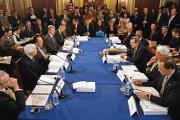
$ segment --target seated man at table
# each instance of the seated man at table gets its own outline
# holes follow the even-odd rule
[[[25,93],[29,92],[28,93],[33,90],[37,83],[37,81],[39,78],[41,74],[41,67],[38,63],[36,59],[34,58],[37,54],[37,50],[35,45],[33,44],[29,44],[24,47],[24,52],[25,54],[22,59],[19,65],[20,70],[22,77],[22,81],[23,89],[27,92]]]
[[[8,74],[5,72],[0,70],[0,118],[3,120],[17,120],[17,117],[20,112],[25,109],[25,103],[24,94],[23,90],[19,89],[18,82],[17,84],[17,79],[13,78],[10,78]]]
[[[146,73],[145,73],[149,80],[153,80],[160,74],[158,70],[158,61],[159,59],[164,57],[168,57],[168,56],[170,52],[170,48],[167,46],[163,45],[159,45],[156,49],[155,56],[154,55],[148,63],[147,61]]]
[[[57,42],[55,36],[55,26],[51,25],[49,25],[48,28],[48,33],[45,37],[45,39],[44,44],[46,49],[49,54],[53,54],[53,55],[57,53],[60,47]]]
[[[123,53],[119,55],[121,56],[119,57],[126,59],[127,61],[134,62],[134,63],[137,67],[140,72],[145,72],[147,56],[147,52],[145,47],[142,43],[141,45],[140,42],[136,37],[133,37],[130,41],[131,48],[127,53],[127,55]]]
[[[157,104],[164,106],[169,108],[168,111],[173,120],[180,120],[180,115],[178,111],[179,111],[180,105],[180,84],[179,77],[180,79],[180,74],[179,70],[176,69],[177,66],[176,66],[175,62],[170,59],[163,59],[159,61],[158,65],[158,69],[162,76],[162,79],[157,79],[153,81],[143,82],[139,81],[135,81],[134,84],[140,86],[149,86],[153,87],[160,93],[160,97],[152,95],[153,94],[148,94],[144,92],[135,92],[135,94],[139,97],[143,99],[146,99]]]

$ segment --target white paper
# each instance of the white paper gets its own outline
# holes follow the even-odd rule
[[[106,58],[104,54],[102,58],[103,63],[107,62],[106,61]]]
[[[59,69],[60,68],[50,68],[46,71],[49,73],[58,73]]]
[[[158,105],[147,100],[143,99],[140,100],[140,105],[145,116],[146,115],[167,115],[168,111],[168,108]]]
[[[142,91],[143,93],[143,91],[151,94],[155,96],[160,96],[159,93],[155,88],[151,87],[141,86],[137,86],[132,84],[132,86],[135,92],[136,91]]]
[[[36,85],[36,86],[32,92],[32,93],[36,94],[34,93],[39,94],[50,94],[53,88],[53,85]]]
[[[107,55],[107,63],[118,63],[126,61],[126,60],[121,58],[120,55]]]
[[[137,112],[136,102],[135,101],[133,96],[131,96],[128,101],[128,103],[130,115],[131,116]]]
[[[45,106],[47,102],[49,95],[43,95],[31,94],[26,101],[26,105],[29,106]]]
[[[96,88],[95,82],[88,82],[83,81],[79,82],[73,83],[73,89],[76,89],[77,92],[95,92]]]
[[[58,69],[63,68],[63,67],[65,63],[65,61],[51,61],[48,66],[49,69]]]
[[[74,52],[71,56],[71,58],[74,62],[76,56],[75,56]]]
[[[62,78],[58,83],[56,87],[56,89],[60,94],[61,92],[61,91],[63,88],[65,84],[65,83]]]
[[[67,62],[64,64],[64,68],[67,70],[69,66],[69,63]]]
[[[109,40],[111,40],[113,44],[118,43],[120,44],[121,43],[121,39],[120,41],[119,37],[109,37]]]
[[[122,84],[125,79],[125,77],[122,70],[118,70],[117,74],[118,78],[121,80]]]
[[[72,48],[74,44],[74,42],[69,40],[65,40],[64,45],[65,46],[71,47]]]
[[[115,45],[112,45],[116,48],[120,49],[122,52],[127,52],[127,47],[124,45],[113,44]]]
[[[41,75],[41,76],[38,81],[37,84],[55,84],[57,76],[58,75]]]
[[[123,65],[121,66],[123,70],[130,70],[135,71],[133,70],[138,70],[136,66],[134,65]]]
[[[77,38],[80,42],[87,41],[88,41],[88,36],[77,36]]]

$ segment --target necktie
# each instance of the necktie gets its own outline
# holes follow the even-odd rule
[[[16,101],[15,93],[10,89],[8,87],[5,91],[5,93],[11,97],[12,99]]]
[[[137,48],[134,49],[133,57],[134,59],[135,55]]]
[[[157,23],[159,23],[160,18],[162,14],[160,12],[157,19]]]
[[[165,88],[165,86],[168,80],[168,77],[165,77],[163,81],[162,86],[160,92],[160,93],[162,96]]]
[[[170,24],[174,17],[175,16],[171,16],[170,20],[169,18],[168,26],[168,28]]]

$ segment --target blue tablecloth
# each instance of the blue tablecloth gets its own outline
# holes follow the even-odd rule
[[[103,64],[101,58],[98,53],[101,50],[106,47],[105,41],[101,38],[93,38],[87,42],[81,43],[80,47],[84,52],[77,55],[76,59],[72,63],[73,69],[77,72],[71,73],[66,73],[66,81],[65,79],[66,84],[63,90],[63,94],[65,95],[65,99],[61,100],[59,105],[54,107],[52,110],[46,111],[43,107],[40,112],[36,114],[30,112],[31,107],[26,107],[26,110],[19,115],[19,120],[170,120],[169,116],[144,116],[139,106],[138,107],[138,113],[131,118],[129,114],[128,104],[127,102],[128,98],[121,93],[119,89],[121,82],[115,73],[111,72],[112,64]],[[72,83],[76,82],[79,81],[91,81],[96,82],[96,93],[79,93],[72,89]],[[120,63],[123,64],[128,64],[126,63]],[[50,96],[50,100],[51,98],[53,96]]]

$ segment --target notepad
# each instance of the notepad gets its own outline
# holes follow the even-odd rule
[[[43,95],[31,94],[26,101],[26,105],[29,106],[45,106],[47,102],[49,95]]]
[[[55,84],[57,76],[58,75],[41,75],[37,83],[38,84]]]
[[[36,85],[33,91],[31,92],[34,94],[50,94],[53,88],[53,85]]]

